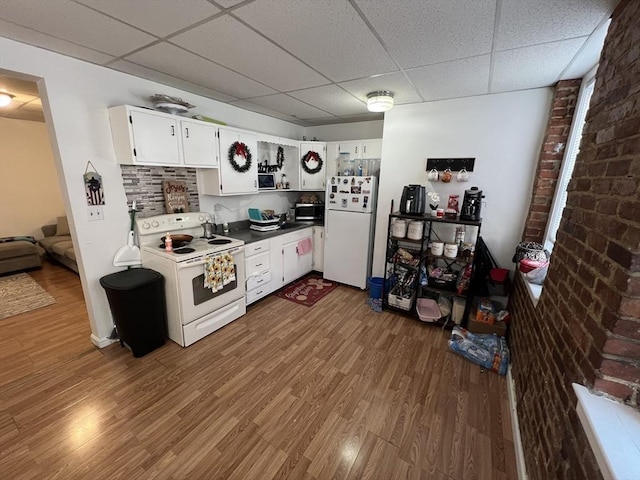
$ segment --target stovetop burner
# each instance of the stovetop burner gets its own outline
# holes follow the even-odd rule
[[[185,254],[195,252],[195,249],[190,247],[183,247],[181,248],[173,249],[173,252],[177,254]]]
[[[215,245],[221,245],[225,244],[230,243],[233,241],[229,239],[225,239],[218,238],[208,241],[208,244]]]

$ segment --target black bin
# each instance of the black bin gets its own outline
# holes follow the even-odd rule
[[[105,276],[100,279],[100,283],[105,290],[109,303],[111,312],[119,335],[121,346],[127,345],[131,350],[134,357],[140,357],[163,345],[166,337],[166,308],[164,286],[164,277],[156,271],[144,268],[134,268]]]

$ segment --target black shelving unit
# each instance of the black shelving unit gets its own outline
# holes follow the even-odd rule
[[[398,311],[417,316],[416,306],[418,298],[432,298],[437,300],[442,294],[450,299],[457,297],[464,300],[464,311],[461,324],[465,324],[473,301],[474,267],[474,256],[461,253],[459,245],[457,257],[453,258],[442,255],[432,255],[430,248],[431,241],[440,241],[452,244],[455,240],[455,226],[465,226],[465,241],[477,245],[481,227],[481,221],[471,221],[448,218],[440,218],[427,215],[416,216],[393,212],[389,216],[385,265],[385,285],[383,299],[383,306],[390,310]],[[392,235],[393,223],[396,219],[403,219],[408,222],[417,221],[422,222],[422,234],[421,239],[397,238]],[[471,272],[467,288],[461,292],[456,291],[459,274],[464,268],[469,268]],[[429,275],[437,268],[447,274],[440,278]]]

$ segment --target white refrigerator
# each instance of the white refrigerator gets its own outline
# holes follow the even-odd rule
[[[348,176],[334,176],[327,179],[325,203],[326,208],[325,215],[324,270],[323,275],[325,279],[365,289],[367,285],[367,280],[371,273],[377,190],[376,177]]]

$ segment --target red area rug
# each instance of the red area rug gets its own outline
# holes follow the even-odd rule
[[[337,287],[336,283],[325,280],[319,275],[311,274],[293,283],[276,293],[277,296],[296,303],[310,307],[332,291]]]

